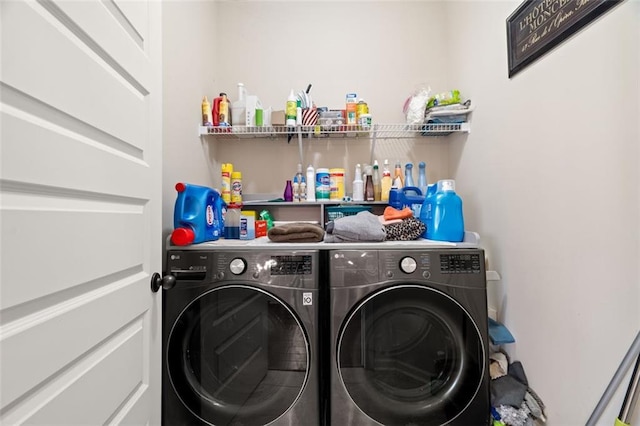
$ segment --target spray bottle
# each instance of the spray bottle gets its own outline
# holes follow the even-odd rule
[[[364,201],[364,184],[362,178],[361,165],[357,163],[355,170],[355,178],[353,182],[353,201],[359,202]]]

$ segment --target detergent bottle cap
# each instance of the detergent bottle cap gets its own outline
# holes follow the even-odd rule
[[[194,231],[190,228],[176,228],[172,233],[171,237],[171,241],[176,245],[181,246],[185,246],[190,244],[194,241],[195,237]]]
[[[451,191],[455,191],[455,180],[447,179],[443,180],[438,181],[438,192]]]

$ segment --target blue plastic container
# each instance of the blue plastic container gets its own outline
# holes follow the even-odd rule
[[[420,189],[414,186],[406,186],[400,189],[391,188],[389,195],[389,205],[399,210],[403,209],[405,207],[409,207],[413,212],[414,217],[419,218],[420,216],[421,210],[425,197]]]
[[[425,199],[426,211],[426,238],[432,240],[454,242],[462,242],[464,238],[464,225],[462,200],[455,192],[455,180],[442,180],[438,181],[436,194]]]
[[[437,191],[437,184],[432,184],[427,186],[425,197],[420,212],[419,219],[426,225],[426,229],[422,235],[423,238],[427,238],[427,231],[433,227],[433,205],[435,200],[435,196]]]
[[[224,227],[222,216],[223,202],[219,192],[211,188],[185,183],[177,183],[175,187],[178,193],[174,209],[174,229],[171,236],[172,244],[183,246],[191,244],[217,240],[221,237]]]

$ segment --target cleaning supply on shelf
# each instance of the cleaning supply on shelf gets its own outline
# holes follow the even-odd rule
[[[369,201],[370,202],[375,201],[375,191],[373,183],[372,170],[371,166],[368,165],[366,168],[365,194],[365,201]]]
[[[242,203],[242,176],[241,172],[237,171],[233,171],[231,174],[231,185],[230,204],[241,205]]]
[[[373,180],[374,194],[374,201],[381,201],[381,183],[379,170],[379,166],[377,160],[374,160],[372,180]]]
[[[330,196],[330,177],[328,168],[318,168],[316,172],[316,198],[318,201],[329,200]]]
[[[293,188],[292,181],[287,179],[283,195],[284,201],[288,202],[292,202],[293,200]]]
[[[255,239],[255,211],[241,211],[239,235],[239,239],[244,240],[248,240]]]
[[[297,170],[292,182],[293,186],[293,201],[298,202],[303,201],[304,197],[302,188],[304,177],[302,173],[302,166],[299,162],[297,165]],[[306,184],[305,189],[306,191]]]
[[[348,93],[346,96],[346,125],[355,125],[357,122],[357,93]]]
[[[221,167],[222,171],[221,172],[222,181],[221,186],[221,195],[224,202],[228,204],[231,203],[231,175],[233,171],[233,163],[223,163]]]
[[[171,235],[171,242],[176,245],[183,246],[200,242],[219,240],[223,229],[222,208],[222,200],[218,191],[207,187],[179,182],[175,186],[177,197],[174,207],[174,229]]]
[[[357,163],[355,170],[355,177],[352,184],[353,193],[352,196],[353,201],[361,202],[365,200],[364,191],[364,183],[362,177],[361,165]]]
[[[329,199],[335,201],[341,201],[345,195],[344,177],[345,171],[343,168],[329,168],[330,182],[330,194]]]
[[[455,181],[449,179],[438,181],[437,190],[432,202],[431,209],[431,218],[427,226],[426,234],[428,239],[440,241],[457,242],[463,241],[464,237],[464,225],[462,199],[455,193]]]
[[[368,114],[369,113],[369,109],[367,104],[364,100],[364,99],[360,98],[356,106],[356,121],[358,124],[362,124],[360,118],[364,115]]]
[[[417,185],[420,189],[423,195],[427,195],[427,190],[428,184],[426,174],[426,163],[420,161],[419,166],[418,185]]]
[[[238,83],[238,99],[231,104],[231,114],[232,122],[231,124],[235,127],[242,127],[246,126],[246,96],[247,94],[246,89],[243,83]]]
[[[229,102],[226,93],[221,92],[219,96],[214,99],[213,107],[212,111],[213,125],[217,127],[222,126],[224,127],[229,126]]]
[[[208,100],[207,96],[204,96],[202,102],[202,125],[205,126],[212,126],[213,122],[210,103]]]
[[[393,186],[398,187],[396,188],[401,188],[405,186],[404,181],[404,179],[402,167],[402,163],[398,159],[395,164],[394,173]]]
[[[286,104],[285,112],[286,126],[291,127],[295,127],[296,123],[296,117],[297,99],[294,93],[294,89],[291,89],[290,93],[287,99]]]
[[[383,169],[381,181],[381,201],[389,202],[389,192],[393,184],[391,176],[391,172],[390,172],[388,159],[385,159],[383,165]]]
[[[306,197],[306,201],[311,202],[316,201],[316,184],[315,171],[313,165],[310,164],[307,168],[306,175],[306,183],[307,181],[306,189],[307,193]]]
[[[405,176],[404,187],[413,187],[415,186],[413,178],[412,173],[413,164],[410,162],[405,164]]]
[[[302,110],[301,101],[302,100],[298,99],[296,101],[296,125],[301,125],[302,123]]]
[[[224,239],[240,239],[240,229],[241,209],[241,205],[231,205],[227,206],[224,224]]]

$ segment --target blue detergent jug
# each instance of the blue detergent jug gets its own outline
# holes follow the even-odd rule
[[[405,207],[409,207],[413,212],[414,217],[419,218],[420,216],[422,206],[425,198],[419,188],[414,186],[406,186],[400,189],[396,188],[391,188],[389,195],[389,205],[399,210],[403,209]]]
[[[462,200],[455,192],[455,180],[439,180],[437,186],[436,194],[425,199],[426,209],[426,238],[432,240],[454,242],[462,242],[464,238],[464,226]]]
[[[173,244],[181,246],[208,241],[218,240],[221,236],[224,225],[222,216],[223,202],[219,192],[211,188],[180,182],[175,187],[178,193],[174,209],[174,229],[171,235],[171,240]]]
[[[427,188],[423,204],[422,205],[419,217],[420,220],[425,224],[426,228],[422,236],[423,238],[427,238],[427,231],[433,227],[433,205],[435,200],[435,196],[437,191],[437,184],[429,184]]]

